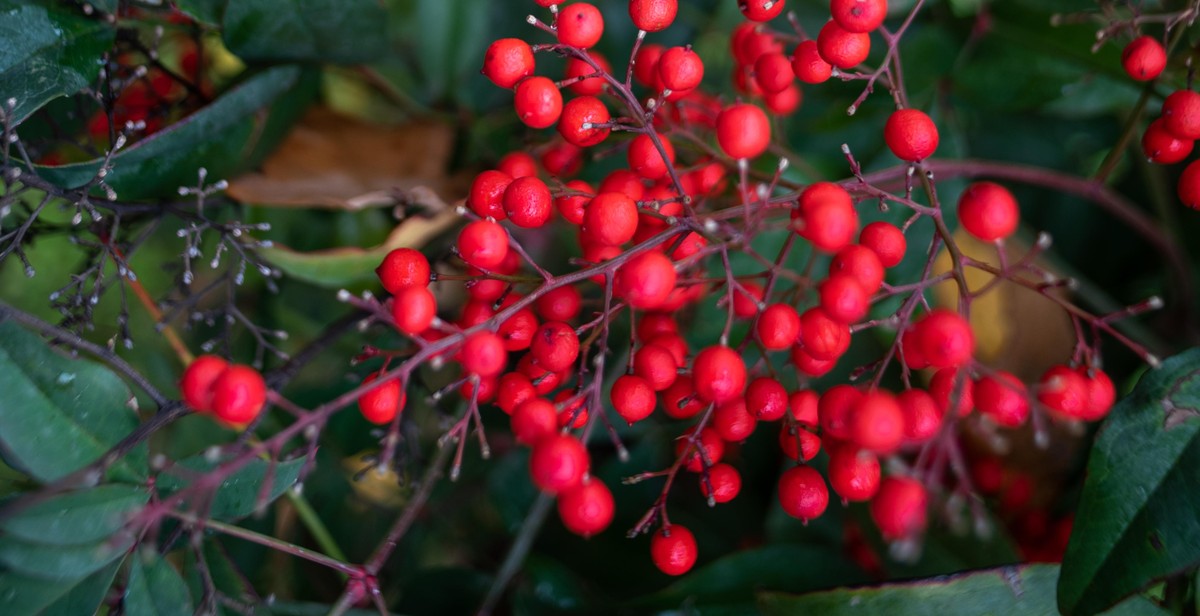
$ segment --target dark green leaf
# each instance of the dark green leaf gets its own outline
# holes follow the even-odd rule
[[[39,481],[52,481],[79,469],[96,460],[137,426],[138,419],[128,405],[132,396],[125,384],[107,368],[89,361],[72,359],[50,349],[42,339],[11,322],[0,323],[0,391],[5,392],[0,404],[0,446],[9,462]],[[139,446],[111,468],[109,475],[123,481],[134,481],[144,478],[147,464],[145,446]]]
[[[99,74],[101,56],[113,43],[115,32],[110,25],[98,19],[85,17],[67,7],[57,7],[53,3],[0,0],[0,84],[1,103],[11,97],[16,100],[15,115],[17,125],[49,101],[60,96],[72,94],[87,86]]]
[[[0,530],[22,540],[52,545],[73,545],[96,542],[111,536],[123,527],[129,516],[140,509],[147,501],[149,496],[145,489],[135,486],[111,484],[64,494],[36,504],[11,517],[0,521]]]
[[[86,577],[67,580],[50,580],[23,575],[9,570],[0,570],[0,603],[9,614],[93,614],[123,561],[117,560]]]
[[[360,63],[376,59],[387,50],[386,24],[388,15],[378,0],[239,0],[228,3],[223,17],[224,39],[230,50],[241,58],[249,60],[329,62],[348,64]]]
[[[112,158],[112,169],[104,180],[125,200],[139,200],[176,195],[179,187],[196,185],[198,179],[198,168],[207,168],[210,181],[227,178],[257,163],[276,146],[286,131],[298,117],[316,92],[316,75],[293,65],[263,71],[225,94],[212,104],[156,134],[120,152]],[[101,167],[101,159],[57,167],[37,167],[37,172],[51,183],[67,188],[80,187],[91,181]]]
[[[1200,374],[1200,348],[1165,360],[1162,366],[1145,374],[1130,396],[1118,403],[1097,438],[1088,462],[1086,478],[1073,532],[1064,560],[1058,595],[1060,608],[1066,613],[1094,614],[1166,575],[1200,564],[1200,498],[1195,487],[1200,484]]]
[[[962,575],[928,579],[912,583],[888,585],[872,588],[840,589],[799,596],[779,594],[768,594],[761,596],[759,605],[764,614],[780,616],[819,614],[826,616],[845,614],[887,614],[891,616],[950,614],[957,616],[991,616],[1009,614],[1028,616],[1057,614],[1053,592],[1059,571],[1058,565],[1029,565],[1022,567],[1009,567]],[[1111,613],[1134,615],[1162,615],[1166,613],[1139,596]]]
[[[152,551],[147,559],[145,556],[134,558],[124,598],[125,613],[129,616],[190,616],[193,612],[192,600],[185,583],[176,570],[156,553]]]
[[[175,4],[180,11],[190,16],[198,22],[211,26],[220,26],[228,0],[175,0]]]
[[[304,457],[271,465],[266,461],[256,459],[232,474],[219,486],[212,500],[209,514],[212,518],[225,520],[243,517],[254,512],[264,481],[270,481],[270,486],[266,503],[273,502],[295,483],[305,462]],[[177,462],[184,469],[161,473],[158,477],[158,487],[166,493],[175,492],[187,485],[194,474],[201,474],[219,466],[220,462],[209,462],[201,455]]]
[[[134,543],[131,535],[123,534],[95,543],[67,546],[53,546],[27,542],[11,537],[0,537],[0,564],[26,575],[53,580],[70,580],[84,577],[100,569],[122,555]]]

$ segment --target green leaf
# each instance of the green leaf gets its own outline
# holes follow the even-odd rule
[[[120,440],[136,428],[139,420],[128,405],[132,396],[125,384],[107,368],[86,360],[71,359],[49,348],[41,338],[11,322],[0,323],[0,391],[5,392],[0,408],[0,448],[8,462],[39,481],[49,482],[71,473],[98,459]],[[147,459],[145,446],[141,444],[110,468],[110,476],[117,480],[131,482],[143,479],[146,475]]]
[[[101,56],[114,43],[115,31],[110,25],[96,18],[85,18],[76,11],[44,2],[39,3],[16,0],[0,0],[0,55],[0,95],[6,100],[11,97],[16,100],[14,113],[17,125],[54,98],[75,93],[93,81],[101,68]]]
[[[8,570],[0,570],[0,603],[9,614],[90,614],[94,613],[123,561],[119,559],[86,577],[68,580],[50,580],[27,576]]]
[[[95,543],[67,546],[55,546],[29,542],[10,537],[0,537],[0,564],[27,575],[52,580],[69,580],[83,577],[100,569],[125,553],[133,543],[133,536],[122,534]]]
[[[1054,589],[1059,571],[1058,565],[1029,565],[1021,567],[1008,567],[961,575],[927,579],[911,583],[886,585],[874,588],[839,589],[800,596],[780,594],[761,595],[759,606],[764,614],[778,616],[820,614],[824,616],[835,616],[843,614],[887,614],[891,616],[950,614],[957,616],[988,616],[1012,614],[1049,616],[1055,614]],[[1111,614],[1162,616],[1164,612],[1145,599],[1138,597],[1119,607]]]
[[[104,180],[125,200],[144,200],[175,195],[180,187],[196,185],[198,179],[198,168],[207,168],[209,181],[227,178],[257,163],[276,146],[316,93],[317,80],[314,73],[295,66],[284,66],[265,70],[226,93],[209,106],[120,152],[112,158],[112,169]],[[77,188],[91,181],[101,168],[102,160],[96,160],[56,167],[35,166],[36,172],[45,179],[63,188]]]
[[[134,559],[124,597],[124,613],[128,616],[190,616],[193,612],[192,599],[185,583],[177,571],[154,551]]]
[[[145,489],[135,486],[111,484],[64,494],[36,504],[0,522],[0,529],[16,538],[27,541],[51,545],[73,545],[96,542],[113,535],[124,526],[130,515],[137,511],[147,502],[149,495]]]
[[[1058,591],[1059,607],[1067,614],[1089,614],[1098,612],[1162,577],[1200,564],[1200,498],[1196,491],[1200,476],[1200,349],[1194,349],[1166,360],[1158,369],[1146,372],[1132,393],[1115,407],[1093,446],[1071,540],[1063,562],[1063,574]]]
[[[345,64],[361,63],[377,58],[388,50],[386,31],[387,12],[378,0],[239,0],[228,3],[223,18],[224,38],[229,50],[245,60],[330,62]]]
[[[174,4],[182,12],[199,22],[209,26],[220,26],[228,0],[175,0]]]
[[[295,483],[305,462],[304,457],[271,465],[266,461],[257,459],[228,476],[220,485],[211,501],[209,516],[215,519],[226,520],[244,517],[254,513],[264,481],[271,481],[266,503],[273,502]],[[166,494],[175,492],[189,485],[192,474],[202,474],[219,466],[222,462],[209,462],[201,455],[179,461],[177,465],[187,470],[176,473],[168,471],[158,475],[158,487]],[[208,494],[200,495],[206,503]]]

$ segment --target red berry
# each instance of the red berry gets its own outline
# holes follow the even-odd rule
[[[967,378],[964,372],[957,368],[944,368],[937,371],[930,381],[929,392],[939,409],[943,413],[950,412],[951,407],[959,416],[966,416],[974,407],[974,382]]]
[[[818,50],[822,59],[834,66],[844,70],[853,68],[866,60],[869,54],[871,45],[869,35],[865,33],[847,31],[835,21],[829,21],[822,28],[818,34],[817,41]]]
[[[758,304],[763,300],[763,287],[757,283],[751,282],[739,282],[739,287],[734,289],[732,305],[735,316],[739,318],[748,318],[755,315],[759,312]]]
[[[580,484],[590,465],[588,453],[584,445],[574,436],[560,434],[543,438],[534,445],[530,460],[530,470],[534,484],[544,492],[555,494],[568,490]]]
[[[230,424],[239,425],[247,424],[257,417],[266,401],[266,389],[264,381],[260,373],[249,366],[231,365],[212,382],[212,396],[211,401],[213,413],[220,419]]]
[[[371,423],[382,425],[392,422],[403,406],[405,398],[403,390],[398,379],[392,379],[371,391],[361,396],[357,402],[361,413]],[[365,378],[361,384],[365,385],[374,381],[379,377],[378,373],[372,373]]]
[[[919,389],[909,389],[897,395],[897,400],[904,417],[905,440],[910,443],[922,443],[934,437],[940,429],[944,413],[929,392]]]
[[[654,410],[656,403],[655,392],[644,378],[634,375],[622,375],[614,382],[610,392],[610,397],[614,410],[629,424],[635,423],[649,416]]]
[[[458,253],[468,264],[483,270],[492,270],[504,263],[509,251],[508,240],[508,235],[504,228],[495,222],[487,220],[478,220],[470,223],[464,227],[460,233],[457,244]]]
[[[936,126],[930,117],[922,111],[914,109],[902,109],[892,113],[885,124],[884,139],[890,150],[901,160],[915,162],[926,159],[936,151],[939,143],[939,134]]]
[[[507,365],[507,353],[502,338],[495,333],[487,331],[479,331],[467,336],[462,345],[459,356],[465,373],[487,378],[499,375]]]
[[[896,266],[903,260],[907,247],[906,239],[902,231],[894,225],[881,221],[876,221],[865,226],[859,236],[859,244],[875,252],[882,266],[888,268]]]
[[[557,410],[554,404],[543,398],[531,397],[516,406],[512,412],[510,420],[512,432],[519,443],[532,447],[544,438],[548,438],[554,435],[558,428]]]
[[[927,492],[920,482],[906,477],[892,476],[883,480],[878,493],[871,502],[869,507],[871,516],[884,538],[889,540],[904,539],[921,533],[926,525]]]
[[[773,378],[764,376],[755,379],[747,386],[744,399],[747,409],[761,421],[774,421],[783,417],[788,411],[788,394],[783,385]]]
[[[677,419],[687,419],[696,415],[704,409],[704,405],[698,397],[691,377],[680,375],[672,385],[662,392],[661,396],[664,412],[670,417]]]
[[[1029,416],[1030,406],[1025,385],[1014,375],[1008,372],[998,371],[994,374],[981,377],[974,384],[973,395],[975,406],[981,413],[990,418],[998,425],[1006,427],[1017,427],[1023,424]]]
[[[783,46],[770,31],[762,31],[755,23],[747,22],[738,27],[731,36],[731,50],[737,63],[745,67],[751,67],[761,55],[768,53],[782,53]]]
[[[819,453],[821,448],[821,438],[807,429],[794,426],[790,427],[785,425],[780,431],[779,442],[781,450],[786,457],[795,461],[809,461]]]
[[[1016,230],[1019,219],[1020,212],[1015,198],[1008,189],[1001,185],[987,181],[973,183],[964,190],[959,199],[958,206],[959,221],[970,234],[984,241],[993,241],[1008,237]]]
[[[754,63],[754,73],[755,79],[764,93],[779,93],[791,86],[795,77],[790,60],[781,52],[761,54]]]
[[[537,163],[531,155],[522,151],[513,151],[504,155],[497,163],[497,170],[506,174],[514,179],[522,177],[537,176]]]
[[[1169,95],[1165,100],[1162,107],[1162,118],[1166,129],[1180,140],[1193,140],[1200,139],[1200,94],[1189,90],[1179,90]]]
[[[833,320],[849,324],[858,322],[864,318],[868,312],[870,297],[856,277],[849,274],[843,273],[836,273],[831,275],[819,285],[818,289],[820,305],[823,311]]]
[[[564,106],[557,127],[558,131],[567,142],[579,147],[590,147],[603,141],[612,130],[606,125],[611,121],[611,116],[604,103],[594,96],[581,96],[567,102]]]
[[[1037,396],[1039,401],[1052,411],[1069,418],[1080,419],[1084,417],[1091,401],[1088,380],[1082,375],[1066,366],[1059,365],[1051,368],[1043,375],[1039,383]]]
[[[514,97],[514,105],[518,118],[526,125],[536,129],[546,128],[555,124],[558,120],[563,108],[563,101],[561,93],[554,81],[542,76],[533,76],[524,79],[516,85]]]
[[[599,533],[608,527],[613,518],[615,506],[612,494],[605,484],[598,479],[588,478],[578,485],[559,494],[557,501],[558,513],[565,527],[573,533],[587,538]]]
[[[1163,117],[1152,122],[1147,128],[1143,135],[1141,142],[1143,152],[1149,161],[1158,164],[1174,164],[1187,158],[1193,150],[1194,140],[1180,139],[1167,129]]]
[[[467,200],[467,206],[480,217],[502,220],[506,217],[503,205],[503,195],[514,178],[507,173],[496,170],[486,170],[477,175],[474,179]]]
[[[854,208],[839,201],[831,200],[821,200],[814,203],[804,211],[801,225],[796,229],[800,235],[811,242],[816,249],[828,253],[835,252],[851,243],[858,231],[858,215]]]
[[[564,78],[568,80],[583,78],[567,86],[572,92],[578,95],[596,96],[602,93],[606,84],[605,79],[597,74],[597,69],[587,62],[578,58],[572,57],[567,60]],[[612,73],[612,68],[609,61],[596,51],[588,51],[587,54],[590,58],[599,68],[602,73]]]
[[[746,367],[740,354],[727,346],[715,345],[701,350],[696,356],[693,362],[692,376],[696,394],[702,400],[720,404],[741,395],[746,383]]]
[[[789,85],[781,91],[773,93],[765,92],[763,96],[763,102],[769,112],[780,116],[784,116],[789,115],[797,110],[802,102],[803,96],[802,91],[793,83],[789,83]]]
[[[821,57],[816,40],[809,40],[799,43],[793,53],[792,62],[792,68],[794,73],[799,80],[808,84],[818,84],[827,81],[832,75],[832,65]]]
[[[591,241],[602,246],[618,246],[632,239],[637,230],[638,212],[635,201],[623,193],[615,192],[602,192],[593,198],[585,210],[581,228],[583,235]]]
[[[436,315],[437,306],[435,298],[430,290],[423,286],[412,286],[401,289],[394,298],[392,304],[392,314],[398,329],[403,333],[414,336],[420,334],[428,329]]]
[[[778,303],[767,306],[759,316],[756,326],[756,331],[759,339],[765,349],[772,351],[787,349],[795,343],[801,332],[801,320],[795,308],[787,304]]]
[[[521,351],[529,348],[533,341],[534,335],[538,327],[538,321],[532,310],[528,308],[520,310],[501,323],[497,331],[506,351]]]
[[[840,206],[852,209],[854,205],[851,195],[843,188],[837,184],[830,182],[822,181],[810,184],[802,191],[797,201],[798,207],[790,212],[793,219],[802,218],[818,205],[827,202],[833,202]]]
[[[845,384],[840,384],[832,387],[821,395],[818,405],[820,424],[824,434],[840,440],[849,440],[853,435],[851,422],[853,409],[862,397],[863,393],[852,386]]]
[[[671,351],[657,344],[645,344],[634,354],[634,373],[645,380],[649,387],[654,391],[663,391],[676,381],[679,364]]]
[[[581,180],[571,180],[565,184],[565,188],[578,194],[564,193],[555,199],[555,206],[564,219],[573,224],[578,225],[582,223],[584,217],[586,205],[596,193],[590,185]]]
[[[1177,187],[1177,193],[1182,203],[1190,208],[1200,210],[1200,159],[1189,164],[1182,173],[1179,179]]]
[[[870,451],[849,445],[844,445],[831,448],[828,469],[829,482],[835,492],[847,502],[861,502],[869,500],[878,492],[881,480],[881,467],[878,457]]]
[[[814,358],[820,360],[834,360],[841,356],[848,349],[850,342],[850,331],[848,325],[831,319],[821,308],[812,308],[801,314],[801,321],[800,342],[806,352]]]
[[[650,344],[653,339],[661,335],[678,335],[679,327],[673,314],[665,312],[652,312],[641,315],[637,325],[637,338]],[[680,363],[684,361],[686,354],[686,348],[682,357],[676,356]]]
[[[733,443],[743,441],[753,433],[757,424],[757,419],[748,410],[744,399],[739,397],[722,404],[715,409],[712,422],[714,427],[723,440]]]
[[[698,555],[696,543],[694,536],[688,529],[678,524],[674,524],[654,534],[651,540],[651,554],[652,560],[658,569],[667,575],[678,576],[684,574],[694,566]]]
[[[802,346],[796,345],[791,350],[790,357],[793,364],[799,372],[812,377],[818,377],[826,374],[835,367],[837,360],[835,359],[828,360],[818,359],[809,354]]]
[[[660,252],[651,250],[638,255],[622,266],[617,271],[613,286],[615,295],[624,300],[633,308],[647,310],[655,309],[661,306],[675,287],[676,277],[674,265],[668,257]]]
[[[534,309],[540,317],[546,320],[566,322],[578,316],[581,310],[582,298],[577,288],[570,285],[563,285],[550,290],[538,297],[534,304]]]
[[[779,501],[787,514],[804,522],[814,519],[823,514],[828,505],[829,495],[825,482],[819,472],[809,466],[798,466],[789,469],[781,477],[779,483]]]
[[[505,38],[493,42],[486,51],[482,73],[498,86],[504,88],[510,88],[523,78],[534,73],[535,61],[532,49],[529,44],[522,40],[514,38]]]
[[[562,322],[551,321],[542,324],[533,336],[530,347],[530,353],[538,363],[547,369],[556,372],[564,370],[570,367],[578,357],[580,346],[578,336],[572,327]]]
[[[740,491],[742,483],[740,473],[731,465],[724,463],[713,464],[708,473],[708,481],[700,477],[700,486],[702,494],[717,503],[729,502],[737,496]],[[711,492],[708,488],[711,483]]]
[[[658,62],[666,48],[657,44],[647,44],[640,47],[636,56],[633,72],[634,79],[644,86],[658,90]]]
[[[745,159],[754,158],[766,151],[771,139],[770,126],[766,114],[758,106],[742,103],[732,105],[723,109],[717,119],[716,128],[718,143],[725,154],[735,159]]]
[[[631,170],[641,177],[651,180],[659,179],[668,174],[668,166],[674,163],[675,156],[674,149],[669,140],[660,134],[658,138],[668,156],[665,162],[650,136],[646,134],[640,134],[631,141],[627,153],[627,159]]]
[[[1149,81],[1159,76],[1165,68],[1167,63],[1167,54],[1161,43],[1152,37],[1148,36],[1141,36],[1128,44],[1122,52],[1122,65],[1128,75],[1136,81]]]
[[[427,286],[430,281],[430,264],[424,255],[418,251],[410,248],[399,248],[389,252],[375,271],[385,289],[390,293],[394,294],[404,287],[418,285]]]
[[[819,423],[818,415],[819,396],[815,391],[808,389],[803,389],[792,393],[788,399],[789,410],[793,419],[803,426],[816,427]]]
[[[525,228],[539,228],[549,221],[552,213],[553,199],[549,189],[544,182],[536,177],[515,178],[508,186],[503,195],[503,203],[506,214],[513,224]]]
[[[558,39],[561,44],[585,49],[593,46],[601,39],[604,29],[604,21],[601,12],[592,4],[581,2],[576,2],[560,8],[555,23]]]
[[[529,377],[519,372],[509,372],[500,377],[497,386],[496,404],[508,415],[512,415],[515,409],[523,403],[536,397],[536,392]]]
[[[676,46],[666,49],[659,58],[657,63],[658,81],[662,88],[678,92],[690,90],[699,86],[703,78],[704,72],[704,64],[698,54],[689,47]]]
[[[748,20],[758,22],[764,22],[772,19],[781,14],[785,6],[785,0],[738,0],[739,9]]]
[[[207,412],[212,411],[213,385],[217,378],[229,367],[229,363],[223,359],[212,355],[202,355],[193,360],[186,368],[179,384],[183,400],[186,405],[199,412]]]
[[[1106,373],[1098,368],[1094,368],[1089,371],[1086,367],[1081,366],[1078,371],[1084,378],[1087,383],[1087,400],[1081,415],[1082,420],[1095,421],[1105,417],[1113,406],[1116,396],[1115,386]]]
[[[877,29],[887,16],[887,0],[830,0],[830,11],[833,19],[844,29],[850,32],[865,33]]]
[[[944,309],[935,309],[917,321],[915,333],[921,357],[932,367],[940,368],[961,366],[969,362],[973,356],[975,345],[973,333],[967,320],[957,313]]]
[[[629,14],[636,28],[648,32],[658,32],[668,27],[676,17],[678,7],[677,0],[630,0],[629,7]]]
[[[882,286],[885,275],[883,265],[874,251],[861,245],[848,245],[837,252],[830,264],[829,270],[830,276],[838,272],[849,274],[857,280],[868,294],[877,292]]]
[[[863,448],[879,454],[888,454],[894,452],[904,440],[905,425],[902,411],[893,394],[882,391],[874,391],[864,394],[850,410],[850,433],[852,441]]]
[[[717,463],[723,456],[725,449],[725,442],[714,428],[706,427],[700,431],[694,444],[690,442],[690,433],[676,441],[676,456],[686,456],[684,468],[692,472],[701,472],[705,466]]]

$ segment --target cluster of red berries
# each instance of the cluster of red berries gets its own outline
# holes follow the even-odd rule
[[[266,400],[266,387],[260,372],[249,366],[232,364],[217,356],[203,355],[192,361],[185,370],[179,384],[183,400],[186,405],[201,413],[211,413],[224,422],[234,426],[243,426],[254,420],[260,413]]]
[[[1193,151],[1195,141],[1200,138],[1200,95],[1190,89],[1176,90],[1163,101],[1160,116],[1152,121],[1143,132],[1141,143],[1144,154],[1150,162],[1161,164],[1174,164],[1186,160]],[[1122,53],[1122,63],[1127,74],[1137,81],[1150,81],[1159,77],[1168,64],[1168,53],[1158,40],[1150,36],[1140,36],[1127,44]],[[1200,161],[1193,161],[1183,171],[1177,184],[1177,194],[1184,205],[1194,209],[1200,209]]]
[[[606,400],[629,425],[645,420],[659,410],[669,420],[690,422],[677,439],[673,469],[696,473],[700,490],[714,505],[737,497],[742,479],[730,456],[761,424],[777,422],[781,452],[796,463],[780,476],[778,498],[785,512],[804,521],[820,516],[829,505],[829,486],[845,502],[869,502],[870,516],[888,540],[912,538],[924,531],[930,496],[922,473],[882,475],[881,457],[908,452],[940,436],[946,423],[976,410],[999,427],[1024,425],[1038,402],[1064,418],[1094,420],[1112,405],[1112,383],[1097,368],[1055,368],[1033,389],[1009,373],[988,369],[974,361],[975,339],[967,319],[942,308],[906,313],[893,350],[908,370],[930,370],[929,385],[891,393],[877,384],[839,384],[817,393],[809,383],[832,370],[851,345],[852,326],[865,325],[872,303],[888,296],[884,272],[903,261],[908,247],[904,229],[882,220],[861,226],[854,196],[838,183],[818,182],[806,187],[783,209],[756,202],[754,212],[790,213],[790,228],[826,262],[800,289],[777,284],[775,269],[715,280],[707,277],[707,259],[717,254],[719,198],[727,194],[729,168],[744,172],[772,143],[769,116],[753,102],[726,103],[700,90],[705,64],[692,48],[639,43],[630,72],[645,92],[641,103],[598,53],[590,50],[605,32],[602,12],[584,1],[556,7],[552,24],[531,20],[558,39],[537,49],[567,56],[566,77],[560,82],[535,74],[535,48],[521,39],[498,39],[486,52],[482,73],[498,86],[512,89],[518,118],[532,128],[556,128],[558,134],[538,158],[515,151],[475,177],[463,211],[470,217],[454,247],[468,274],[467,301],[453,322],[439,320],[429,260],[417,250],[400,249],[388,254],[376,272],[391,298],[391,313],[398,331],[426,343],[457,336],[451,357],[462,369],[461,395],[473,405],[492,403],[508,415],[515,441],[531,449],[530,474],[539,489],[556,495],[563,525],[584,537],[603,531],[613,519],[613,493],[589,473],[590,458],[582,438],[595,416],[600,375],[589,374],[597,339],[622,309],[631,312],[633,344],[624,374],[614,380]],[[787,113],[800,103],[795,79],[815,84],[863,62],[888,8],[885,0],[831,0],[831,18],[815,41],[800,43],[789,59],[763,23],[782,14],[784,0],[739,0],[746,22],[732,34],[736,86],[747,96],[760,96],[771,113]],[[957,208],[965,230],[984,241],[1003,241],[1019,226],[1019,208],[1013,195],[999,183],[977,182],[963,192]],[[573,263],[593,275],[555,278],[530,262],[538,277],[525,276],[521,238],[553,222],[556,214],[575,231],[582,258]],[[677,311],[715,297],[752,332],[739,345],[721,341],[695,350],[681,334]],[[916,164],[935,154],[938,127],[919,109],[894,111],[882,131],[888,147],[899,159]],[[696,538],[682,525],[665,523],[651,540],[652,561],[665,573],[679,576],[697,560]],[[626,164],[595,185],[571,177],[582,167],[583,152],[623,132]],[[395,380],[376,386],[360,400],[360,411],[373,423],[392,423],[405,404],[402,386]],[[668,28],[677,12],[676,0],[631,0],[629,16],[644,33]],[[755,350],[766,361],[775,353],[787,353],[799,384],[791,390],[767,362],[747,357]],[[824,448],[829,456],[828,480],[808,463]],[[750,211],[753,186],[739,185],[741,202],[728,212]],[[603,298],[604,312],[583,313],[586,296]],[[634,119],[610,111],[609,104],[633,105]],[[713,136],[716,147],[695,147],[694,136]]]

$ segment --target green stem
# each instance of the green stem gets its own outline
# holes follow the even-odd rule
[[[299,518],[323,552],[336,559],[345,562],[350,561],[341,549],[323,521],[304,496],[293,489],[288,489],[286,493],[288,500],[296,510]]]

